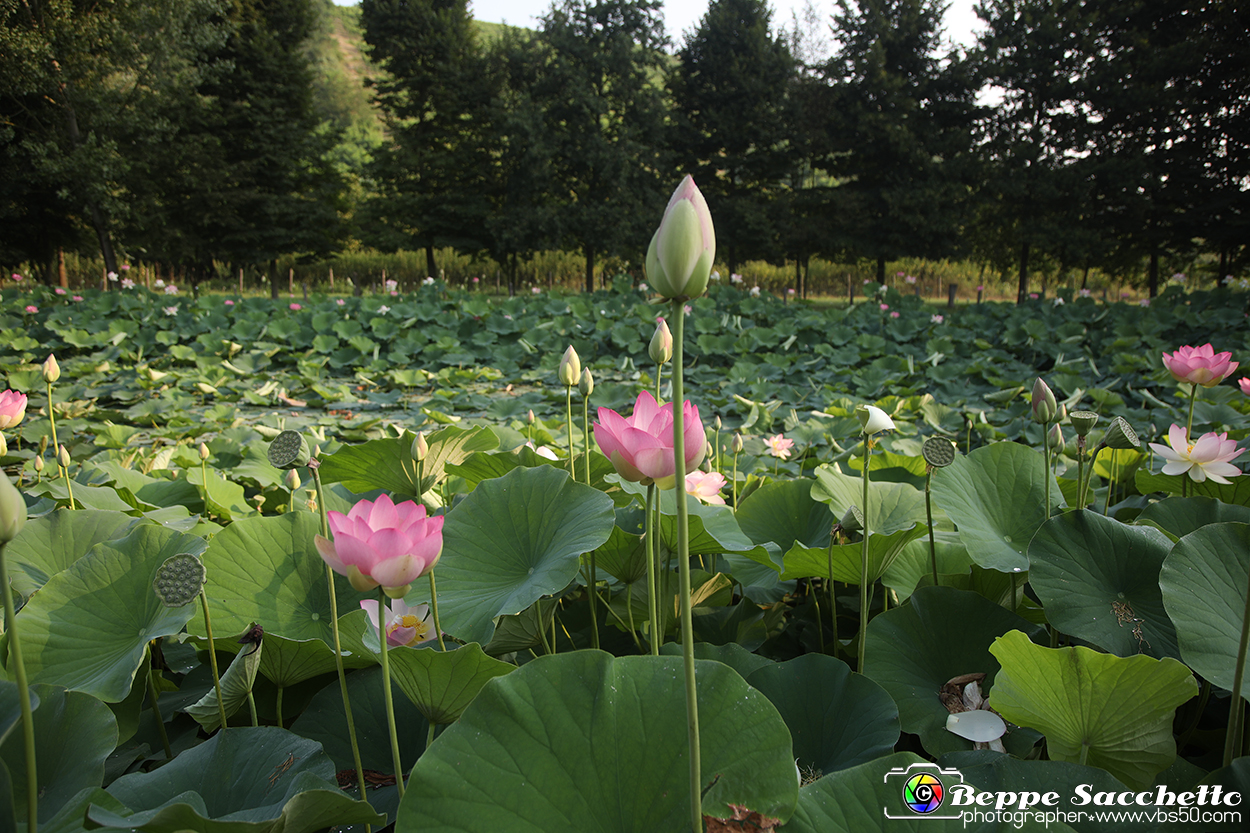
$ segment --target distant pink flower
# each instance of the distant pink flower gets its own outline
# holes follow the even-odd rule
[[[792,439],[785,438],[783,434],[779,434],[768,438],[764,441],[769,448],[769,453],[773,456],[783,460],[789,459],[794,443]]]
[[[758,297],[761,291],[760,287],[757,285],[752,287],[749,293],[752,297]]]
[[[1244,377],[1238,381],[1239,386],[1244,395],[1250,396],[1250,377]]]
[[[335,300],[337,305],[341,306],[345,304],[345,300],[341,298]]]
[[[744,279],[742,275],[737,273],[731,273],[730,278],[732,283],[739,284],[743,283]]]
[[[885,311],[889,309],[889,304],[884,303],[880,303],[879,306],[880,310]]]
[[[725,505],[725,499],[719,494],[726,482],[724,476],[717,472],[711,472],[693,471],[686,476],[686,489],[687,493],[710,505]]]
[[[71,297],[71,300],[75,302],[80,302],[84,300],[83,296],[75,295]]]
[[[984,290],[985,289],[983,285],[979,285],[975,288],[977,292],[983,292]]]
[[[441,554],[443,516],[427,517],[425,506],[411,501],[396,504],[384,493],[375,501],[362,499],[346,514],[330,510],[328,518],[333,537],[332,541],[319,535],[314,540],[320,555],[334,571],[347,577],[355,589],[362,592],[382,586],[392,598],[401,598],[411,583],[433,569]]]
[[[901,314],[897,311],[892,311],[889,316],[893,319],[899,318]]]
[[[1231,483],[1226,478],[1242,475],[1242,471],[1229,462],[1245,452],[1237,447],[1236,441],[1227,439],[1227,433],[1208,432],[1193,443],[1188,443],[1185,428],[1174,423],[1169,430],[1168,445],[1149,443],[1150,447],[1167,461],[1161,472],[1166,475],[1180,475],[1187,472],[1193,481],[1202,482],[1208,479],[1221,484]]]
[[[1035,300],[1039,298],[1039,294],[1035,292],[1030,292],[1028,295],[1029,299],[1031,299]]]
[[[1213,387],[1237,369],[1240,363],[1231,361],[1231,352],[1215,353],[1212,345],[1209,343],[1200,347],[1184,346],[1173,353],[1164,353],[1161,358],[1165,366],[1177,381],[1200,385],[1204,387]]]
[[[531,293],[535,295],[541,294],[541,289],[538,287],[532,287],[531,289]]]
[[[168,316],[175,316],[179,309],[178,305],[174,305],[167,307],[163,308],[164,313]]]
[[[297,303],[291,303],[288,308],[293,311],[298,311],[302,309],[301,304]]]
[[[120,267],[123,271],[127,271],[131,268],[130,264],[126,263],[122,263]]]
[[[639,290],[643,292],[648,292],[648,285],[644,282],[640,282],[639,286]]]
[[[11,279],[16,282],[20,282],[23,281],[23,276],[19,273],[14,273],[11,275]]]
[[[1091,297],[1092,293],[1088,288],[1083,288],[1079,290],[1080,297],[1086,298]]]
[[[386,305],[380,305],[377,310],[379,313],[384,315],[389,312],[391,308]]]
[[[917,280],[916,276],[909,275],[905,277],[905,282],[908,284],[916,284]]]
[[[693,310],[692,306],[687,304],[683,306],[683,311],[685,315],[691,314]]]
[[[153,286],[158,289],[165,286],[164,280],[158,278],[154,281]]]
[[[227,299],[223,302],[225,306],[232,306],[236,303],[231,299]]]
[[[935,324],[940,324],[944,322],[944,316],[940,314],[933,314],[931,317],[931,322]]]
[[[673,402],[658,406],[654,397],[646,390],[638,395],[632,415],[627,419],[609,408],[598,408],[598,420],[593,427],[595,439],[601,450],[611,461],[619,474],[627,480],[647,484],[654,483],[662,489],[674,488],[676,482],[673,428]],[[687,401],[683,404],[683,451],[687,470],[694,470],[702,460],[706,451],[705,432],[696,406]]]
[[[476,284],[480,282],[480,278],[476,276],[472,278],[472,283]]]
[[[394,599],[385,609],[385,629],[388,645],[393,648],[404,647],[416,648],[437,638],[427,604],[421,604],[410,607],[401,599]],[[369,599],[360,601],[361,606],[366,612],[376,633],[379,625],[378,616],[379,600]]]
[[[796,290],[792,287],[791,287],[787,289],[787,295],[792,296],[797,295]]]
[[[168,295],[176,295],[179,291],[177,286],[172,284],[164,286],[164,293]]]
[[[1150,303],[1150,298],[1144,298],[1139,301],[1139,305],[1143,307],[1149,307]]]
[[[7,389],[0,393],[0,430],[11,428],[17,425],[23,420],[27,405],[27,396],[17,391]]]
[[[56,287],[54,290],[55,294],[62,296],[68,293],[64,288],[60,287]]]
[[[122,279],[121,286],[125,289],[133,289],[136,285],[134,280],[127,277]],[[122,268],[128,268],[127,266]]]
[[[33,314],[38,312],[38,307],[34,305],[27,305],[25,308],[25,312],[29,314]]]

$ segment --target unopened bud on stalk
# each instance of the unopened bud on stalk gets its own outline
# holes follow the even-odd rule
[[[428,454],[429,447],[423,431],[418,432],[411,445],[411,455],[413,459],[418,462],[422,462]]]
[[[534,413],[531,408],[527,413],[527,423],[532,426],[535,422],[535,417]]]
[[[564,354],[559,364],[558,371],[558,378],[561,384],[567,387],[573,387],[578,384],[581,374],[580,358],[571,344]]]
[[[5,474],[0,471],[0,547],[14,539],[24,526],[27,519],[27,510],[25,501],[21,494]]]
[[[1043,424],[1048,424],[1054,421],[1058,412],[1058,405],[1053,392],[1039,376],[1035,381],[1032,391],[1032,413],[1034,421]]]
[[[288,469],[283,477],[285,485],[289,491],[293,492],[300,487],[301,481],[296,469]]]
[[[37,474],[41,474],[45,468],[45,463],[42,454],[36,456],[33,462],[33,466]]]
[[[199,456],[202,461],[207,461],[210,457],[210,451],[205,443],[201,442],[198,449]]]
[[[740,433],[735,433],[731,442],[731,451],[736,454],[741,452],[743,449],[743,440]]]
[[[713,425],[714,429],[718,432],[722,429],[723,425],[721,417],[718,414],[713,421]]]
[[[58,464],[63,468],[68,469],[72,461],[69,453],[67,449],[63,444],[59,448],[57,456]]]
[[[44,381],[48,383],[54,383],[60,378],[60,368],[53,354],[49,354],[42,366],[42,373]]]
[[[583,368],[578,387],[579,393],[584,397],[588,397],[593,393],[594,385],[593,379],[589,368]]]
[[[1060,426],[1057,422],[1051,426],[1048,432],[1048,440],[1051,450],[1056,453],[1062,452],[1065,447],[1065,440]]]
[[[673,353],[673,337],[664,318],[659,316],[656,329],[649,344],[649,356],[656,364],[661,365],[671,360]]]

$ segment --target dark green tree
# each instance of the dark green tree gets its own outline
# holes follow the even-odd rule
[[[794,171],[797,159],[787,94],[796,78],[796,65],[784,37],[770,33],[770,12],[764,0],[713,0],[696,29],[689,34],[678,56],[680,62],[668,81],[673,100],[672,151],[680,170],[693,174],[716,220],[720,253],[732,273],[740,260],[774,256],[777,250],[778,218],[783,183]]]
[[[663,161],[662,140],[667,109],[662,79],[667,62],[659,2],[652,0],[565,0],[545,15],[538,38],[544,54],[544,68],[532,91],[543,115],[543,127],[551,146],[556,230],[559,236],[580,246],[586,256],[586,290],[593,291],[596,256],[627,252],[641,262],[649,236],[660,219],[667,189],[676,186],[676,178],[660,176],[671,168]]]
[[[433,253],[436,246],[475,251],[489,246],[483,230],[488,207],[485,178],[490,162],[482,143],[491,100],[490,77],[465,0],[363,0],[361,7],[362,22],[373,60],[385,72],[373,80],[378,102],[387,116],[390,143],[378,153],[373,171],[379,194],[363,212],[382,227],[372,240],[383,248],[425,248],[429,274],[438,275]]]
[[[886,259],[901,257],[942,257],[957,253],[968,208],[972,171],[969,161],[975,112],[972,77],[961,54],[941,54],[942,2],[934,0],[839,0],[840,11],[834,15],[834,33],[841,46],[826,69],[835,94],[830,112],[831,153],[825,166],[839,181],[840,201],[852,223],[846,231],[857,254],[876,261],[878,281],[884,282]]]

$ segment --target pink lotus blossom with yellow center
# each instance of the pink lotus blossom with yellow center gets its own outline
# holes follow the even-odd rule
[[[1230,361],[1232,352],[1215,353],[1212,345],[1209,343],[1200,347],[1184,346],[1171,354],[1165,353],[1161,355],[1163,363],[1177,381],[1209,387],[1216,385],[1238,368],[1239,363]]]
[[[1227,439],[1227,433],[1208,432],[1193,443],[1188,442],[1185,427],[1173,423],[1168,434],[1168,445],[1149,443],[1150,447],[1166,461],[1161,473],[1168,475],[1181,475],[1187,472],[1193,481],[1202,482],[1208,479],[1221,484],[1230,484],[1228,477],[1240,476],[1243,472],[1230,462],[1245,452],[1239,449],[1235,441]]]
[[[719,492],[724,488],[726,481],[723,475],[718,472],[693,471],[686,476],[686,487],[687,493],[694,496],[704,503],[711,505],[725,505],[725,501]]]
[[[392,647],[419,647],[437,638],[427,604],[408,606],[403,599],[394,599],[391,604],[384,607],[386,620],[385,629],[388,645]],[[361,607],[365,610],[376,634],[379,624],[378,617],[379,601],[375,599],[361,600]]]
[[[433,569],[441,554],[443,516],[428,517],[424,506],[411,501],[395,504],[385,493],[375,501],[361,500],[346,514],[334,511],[328,513],[329,525],[333,534],[333,542],[319,535],[314,538],[318,551],[334,571],[347,577],[355,589],[362,592],[381,586],[389,597],[402,598],[410,584]]]
[[[795,442],[792,439],[785,438],[783,434],[779,434],[767,438],[765,442],[769,449],[769,453],[773,456],[783,460],[788,459]]]
[[[612,462],[618,473],[627,480],[648,485],[653,483],[662,489],[673,489],[676,483],[673,426],[673,402],[660,406],[649,392],[643,391],[637,398],[633,413],[628,419],[608,408],[598,408],[598,420],[593,427],[595,439],[601,450]],[[683,450],[687,471],[695,469],[704,458],[707,444],[704,429],[696,406],[686,400],[683,406]]]

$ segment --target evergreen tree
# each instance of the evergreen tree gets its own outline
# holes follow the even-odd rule
[[[679,55],[679,64],[669,81],[674,104],[671,140],[675,158],[681,170],[693,174],[716,219],[721,252],[731,273],[742,259],[768,257],[776,253],[778,203],[782,184],[796,165],[787,97],[797,67],[784,38],[769,33],[770,12],[764,0],[713,0],[696,30],[689,35]]]

